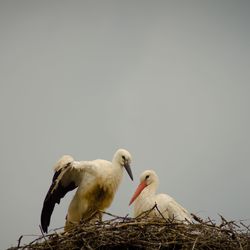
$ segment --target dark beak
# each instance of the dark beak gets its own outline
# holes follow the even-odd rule
[[[127,172],[131,179],[132,180],[133,180],[133,176],[129,163],[126,161],[124,165],[125,168]]]

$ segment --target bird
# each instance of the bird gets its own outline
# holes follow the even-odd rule
[[[71,155],[65,155],[61,157],[54,167],[54,174],[51,185],[44,200],[41,215],[41,227],[43,232],[47,233],[53,211],[56,203],[59,204],[61,199],[65,196],[67,192],[77,189],[69,205],[65,223],[64,230],[67,231],[71,229],[73,225],[78,224],[83,220],[88,222],[99,215],[99,219],[101,219],[100,211],[105,211],[111,204],[121,181],[123,176],[124,167],[133,182],[133,176],[130,165],[132,160],[131,154],[126,149],[118,149],[113,156],[112,162],[102,159],[98,159],[91,161],[75,161]]]
[[[140,183],[130,201],[129,206],[135,201],[134,208],[134,215],[135,217],[139,216],[145,212],[152,210],[148,215],[150,217],[163,217],[166,219],[170,219],[182,221],[187,221],[191,222],[191,216],[187,210],[178,203],[172,197],[167,194],[156,194],[157,186],[158,188],[159,181],[158,177],[155,171],[151,170],[145,170],[140,176]],[[157,206],[157,209],[151,209],[156,206]]]

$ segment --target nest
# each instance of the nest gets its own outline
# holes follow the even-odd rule
[[[19,239],[17,247],[11,248],[9,250],[29,249],[40,250],[51,250],[58,249],[62,250],[86,249],[128,249],[197,249],[225,249],[230,250],[241,249],[250,250],[250,226],[246,226],[243,222],[228,221],[221,216],[221,224],[216,224],[210,219],[203,220],[192,214],[195,222],[189,223],[190,222],[183,223],[172,220],[167,220],[163,218],[149,218],[148,213],[145,213],[139,217],[133,218],[115,216],[107,213],[108,215],[113,216],[109,220],[92,223],[82,223],[71,230],[67,232],[57,232],[63,230],[59,229],[50,234],[41,236],[26,245],[21,245],[22,235]],[[157,207],[152,208],[157,210]]]

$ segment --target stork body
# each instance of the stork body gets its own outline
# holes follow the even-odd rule
[[[178,203],[170,196],[166,194],[156,194],[157,187],[159,182],[157,174],[152,170],[146,170],[141,174],[140,179],[140,183],[131,200],[129,205],[135,201],[134,208],[134,216],[136,217],[144,212],[149,210],[153,208],[157,204],[157,209],[152,210],[149,214],[150,217],[160,217],[164,216],[164,218],[168,219],[174,219],[184,221],[191,221],[191,216],[187,210]]]
[[[66,217],[65,230],[70,229],[73,224],[77,224],[82,220],[92,220],[100,210],[105,211],[111,204],[114,198],[116,192],[122,179],[124,167],[127,171],[132,180],[133,178],[132,173],[130,168],[131,156],[129,152],[123,149],[119,149],[114,156],[112,162],[100,159],[91,161],[76,161],[70,156],[63,156],[54,167],[55,172],[51,186],[45,198],[41,215],[41,223],[43,231],[47,232],[53,210],[56,203],[60,204],[60,199],[64,197],[67,192],[77,188],[77,190],[69,206],[67,215]]]

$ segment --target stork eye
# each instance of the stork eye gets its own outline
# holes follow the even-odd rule
[[[122,154],[122,159],[125,160],[125,156],[123,155]]]
[[[148,175],[144,178],[147,179],[149,178],[149,175]]]

